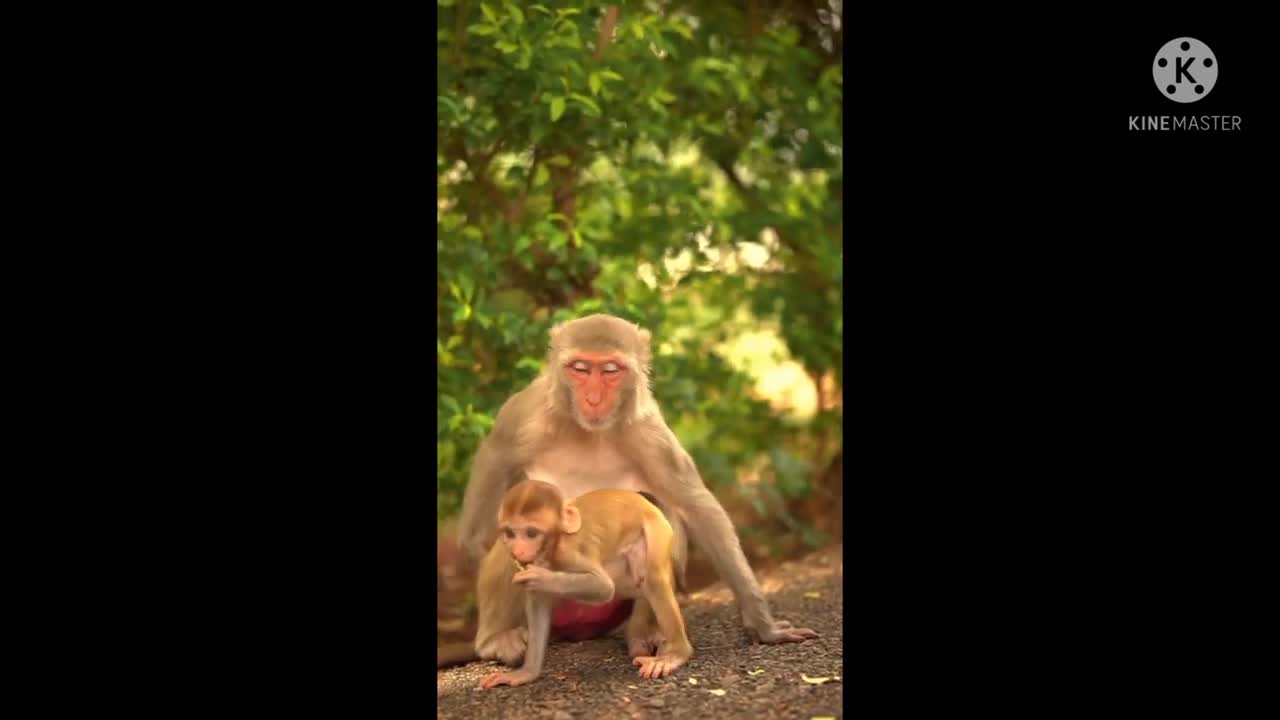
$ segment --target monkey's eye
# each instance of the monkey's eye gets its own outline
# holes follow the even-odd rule
[[[540,531],[536,529],[530,529],[526,530],[526,537],[530,539],[534,539],[538,537],[540,533]]]
[[[507,528],[503,530],[503,532],[505,537],[509,540],[515,538],[515,533],[511,528]]]
[[[603,367],[603,372],[607,374],[613,374],[619,372],[622,368],[617,364],[612,362],[608,362]]]
[[[580,373],[586,373],[590,371],[586,363],[578,361],[574,363],[570,366],[573,371]]]

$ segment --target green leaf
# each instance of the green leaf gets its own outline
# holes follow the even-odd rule
[[[642,25],[637,22],[633,22],[630,26],[633,33],[637,39],[643,39],[644,35],[644,29]]]
[[[549,15],[553,12],[546,7],[540,4],[535,4],[530,6],[530,10],[536,10],[545,14]]]
[[[481,9],[483,14],[490,24],[496,25],[499,24],[495,11],[490,7],[488,3],[481,2]]]
[[[589,77],[589,86],[593,95],[598,95],[601,88],[602,81],[599,73],[591,73]]]
[[[660,88],[653,94],[655,99],[665,104],[669,104],[673,102],[677,99],[676,96],[664,89]]]
[[[582,9],[572,8],[567,8],[565,9],[561,9],[557,11],[557,15],[562,18],[582,13]]]
[[[468,27],[467,31],[472,34],[482,36],[492,35],[497,33],[499,29],[495,26],[486,24],[475,24]]]
[[[620,81],[624,79],[623,76],[616,72],[611,70],[601,70],[594,74],[601,76],[602,79]]]
[[[462,324],[471,317],[472,309],[469,304],[463,303],[456,308],[452,317],[455,324]]]
[[[513,53],[520,49],[519,45],[509,40],[503,39],[495,43],[494,46],[505,54]]]
[[[569,157],[563,154],[558,154],[549,158],[544,161],[549,165],[560,167],[569,167],[572,163]]]
[[[516,25],[523,25],[525,19],[524,15],[517,6],[509,2],[505,2],[504,7],[515,22]]]
[[[550,117],[552,122],[556,122],[564,114],[566,107],[566,102],[565,98],[561,96],[553,97],[550,104]]]
[[[586,108],[593,117],[600,117],[602,112],[598,104],[593,100],[590,97],[576,93],[571,93],[571,99],[576,100]]]
[[[455,101],[445,96],[438,96],[437,98],[438,104],[444,104],[452,113],[455,117],[461,115],[461,108]]]

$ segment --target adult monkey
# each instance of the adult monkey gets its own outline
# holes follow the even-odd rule
[[[694,463],[665,422],[649,388],[650,333],[613,315],[597,314],[553,327],[547,366],[530,385],[507,400],[475,456],[461,514],[459,538],[465,563],[481,560],[478,581],[479,624],[473,652],[483,659],[497,659],[514,666],[524,654],[527,634],[524,624],[524,591],[510,581],[516,570],[501,543],[494,544],[499,504],[508,488],[526,477],[555,483],[568,500],[601,487],[640,491],[655,495],[680,538],[683,523],[735,594],[745,627],[762,643],[798,642],[818,635],[814,631],[775,620],[744,555],[729,517],[703,482]],[[632,656],[649,654],[660,638],[630,646]],[[626,614],[614,612],[607,617],[620,622]]]

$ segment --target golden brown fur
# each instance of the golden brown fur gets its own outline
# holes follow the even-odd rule
[[[518,670],[491,674],[482,681],[482,688],[525,684],[539,677],[547,643],[551,605],[542,597],[569,598],[592,604],[606,603],[618,595],[637,599],[628,629],[641,633],[628,648],[643,678],[656,678],[671,674],[693,654],[675,596],[674,573],[671,562],[673,531],[660,509],[635,492],[610,489],[595,490],[567,502],[554,484],[528,479],[510,489],[502,501],[499,519],[505,543],[518,563],[531,563],[512,576],[512,582],[524,588],[526,595],[527,644],[523,666]],[[655,619],[662,636],[653,641],[651,627]]]

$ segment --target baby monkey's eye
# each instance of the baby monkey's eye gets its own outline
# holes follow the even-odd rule
[[[536,529],[528,529],[526,532],[526,537],[530,539],[536,539],[539,535],[540,531]]]
[[[611,374],[619,372],[622,368],[617,364],[612,362],[608,362],[603,367],[603,372],[607,374]]]
[[[503,530],[504,536],[508,539],[512,539],[515,537],[515,533],[511,528],[507,528]]]

